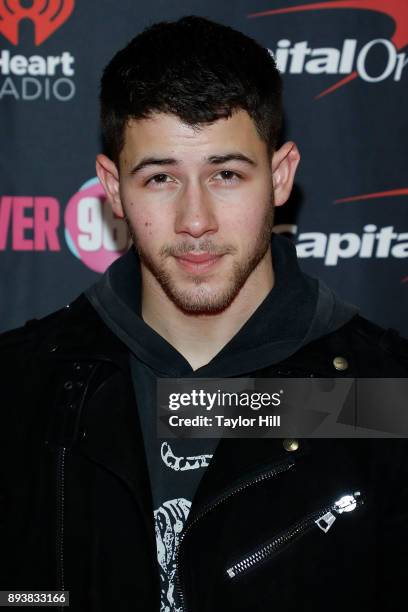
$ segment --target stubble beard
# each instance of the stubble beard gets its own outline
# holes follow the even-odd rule
[[[207,281],[205,275],[191,276],[191,281],[196,287],[192,290],[179,288],[171,273],[167,271],[163,265],[157,263],[150,255],[143,251],[128,218],[125,216],[129,233],[143,265],[149,270],[169,299],[183,312],[190,315],[213,315],[221,313],[230,306],[252,273],[263,259],[270,245],[274,216],[274,208],[272,203],[266,210],[260,231],[254,243],[255,247],[243,262],[235,261],[225,287],[216,293],[209,292],[205,285]],[[166,246],[161,249],[159,255],[163,260],[171,256],[178,256],[196,251],[207,252],[213,255],[221,255],[228,256],[236,251],[235,247],[227,245],[217,249],[209,239],[199,241],[198,247],[193,248],[187,244],[181,244],[176,247]]]

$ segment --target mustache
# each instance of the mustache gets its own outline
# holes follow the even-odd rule
[[[214,244],[210,240],[206,239],[195,244],[187,243],[186,242],[175,245],[165,245],[160,249],[159,254],[162,257],[168,257],[170,256],[177,257],[191,253],[207,253],[214,256],[219,256],[236,252],[236,248],[231,245],[223,245],[219,246]]]

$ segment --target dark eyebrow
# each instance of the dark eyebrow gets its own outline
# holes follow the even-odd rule
[[[252,166],[257,166],[256,162],[244,154],[236,152],[237,153],[229,153],[222,155],[216,155],[210,156],[204,160],[208,163],[216,165],[221,165],[230,161],[239,161],[244,162]],[[145,157],[130,170],[130,174],[134,175],[146,167],[154,165],[162,166],[167,165],[177,165],[180,163],[174,158],[160,158],[151,156],[153,157]]]
[[[176,165],[180,162],[173,158],[165,158],[147,157],[144,158],[130,170],[130,175],[134,175],[141,170],[148,166],[155,165],[163,166],[164,165]]]
[[[243,154],[238,152],[236,153],[228,153],[224,155],[216,155],[208,157],[207,161],[212,164],[223,164],[230,161],[241,161],[246,163],[252,166],[256,166],[258,164],[254,160]]]

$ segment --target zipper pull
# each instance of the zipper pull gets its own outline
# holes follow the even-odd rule
[[[339,515],[345,512],[350,512],[356,509],[357,506],[363,503],[360,490],[351,494],[343,496],[333,504],[332,509],[316,520],[315,521],[316,525],[326,534],[336,519],[337,518],[333,512]]]
[[[324,515],[315,521],[316,525],[325,533],[327,533],[330,528],[336,519],[336,518],[333,513],[329,511]]]
[[[339,514],[346,512],[350,512],[354,510],[362,501],[359,497],[361,498],[361,492],[357,490],[354,494],[346,495],[337,500],[334,505],[334,510]]]

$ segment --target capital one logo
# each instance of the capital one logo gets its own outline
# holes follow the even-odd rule
[[[298,226],[294,224],[282,224],[274,226],[274,233],[286,233],[296,237],[296,245],[298,258],[317,258],[322,259],[325,266],[337,266],[341,260],[358,257],[362,259],[390,259],[388,258],[408,259],[408,232],[397,232],[392,225],[379,227],[373,223],[368,223],[363,226],[363,231],[358,233],[350,231],[344,233],[334,232],[328,234],[318,231],[310,231],[298,233]],[[404,197],[408,196],[408,188],[399,188],[386,191],[376,192],[341,198],[334,201],[334,205],[368,201],[385,198]],[[404,276],[400,282],[408,283],[408,276]]]
[[[35,45],[39,46],[57,30],[70,16],[74,8],[74,4],[75,0],[32,0],[29,6],[24,6],[21,0],[0,0],[0,32],[12,45],[18,45],[19,41],[19,27],[22,20],[27,19],[31,21],[34,25],[35,33]]]
[[[342,49],[327,47],[313,49],[306,40],[292,44],[290,40],[284,39],[278,42],[277,49],[273,54],[281,71],[296,74],[304,73],[317,74],[341,74],[346,76],[327,89],[318,94],[315,98],[320,98],[338,89],[359,77],[368,82],[375,83],[390,77],[397,81],[401,80],[402,73],[408,62],[407,53],[397,53],[408,44],[408,0],[331,0],[324,2],[315,2],[284,8],[278,8],[250,14],[249,18],[254,18],[312,11],[352,9],[377,12],[386,15],[394,21],[394,31],[390,39],[378,38],[369,42],[357,53],[357,39],[345,39]],[[370,74],[367,68],[367,58],[375,47],[381,47],[386,56],[386,61],[380,73],[376,75]]]

